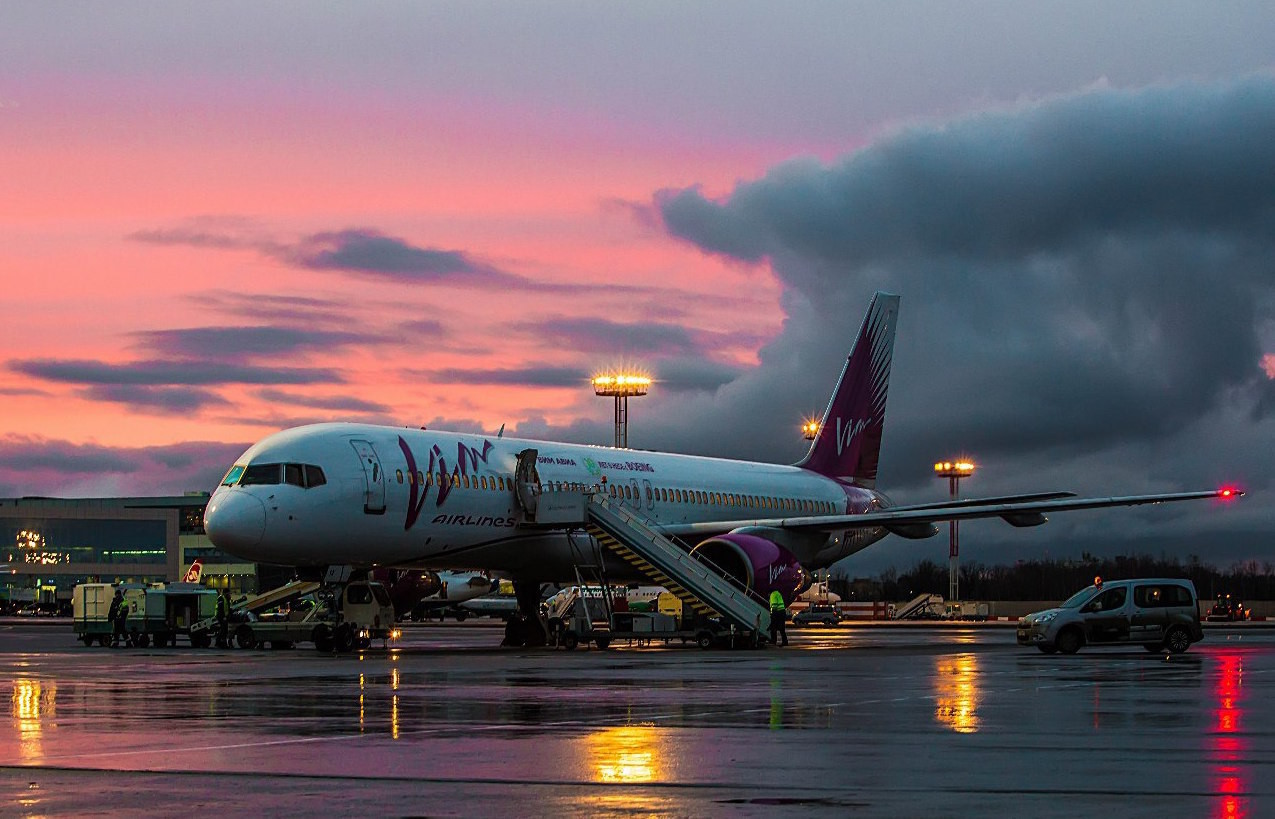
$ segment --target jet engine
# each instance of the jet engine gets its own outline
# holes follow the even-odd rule
[[[752,590],[765,601],[772,591],[779,590],[787,605],[802,591],[811,586],[811,578],[794,555],[786,549],[767,538],[741,532],[733,532],[705,540],[692,549],[691,555],[711,564],[727,575],[740,586]]]

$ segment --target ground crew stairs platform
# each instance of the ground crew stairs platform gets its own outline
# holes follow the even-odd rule
[[[587,529],[597,541],[632,565],[653,582],[663,586],[698,613],[716,613],[735,626],[762,634],[769,630],[770,618],[768,609],[720,574],[647,525],[637,516],[620,506],[611,504],[600,492],[592,495],[587,507]]]

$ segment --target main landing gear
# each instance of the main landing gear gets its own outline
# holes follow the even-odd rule
[[[506,624],[505,636],[501,645],[513,647],[534,647],[545,646],[548,642],[547,626],[540,612],[540,583],[514,580],[513,584],[519,610]]]

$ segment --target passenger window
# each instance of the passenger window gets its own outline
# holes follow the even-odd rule
[[[1105,590],[1084,607],[1083,612],[1104,612],[1116,610],[1122,607],[1126,598],[1126,588],[1121,587]]]
[[[261,464],[247,466],[240,481],[240,485],[271,485],[280,483],[281,464]]]
[[[1192,593],[1184,586],[1171,586],[1165,588],[1165,606],[1190,606],[1195,604]]]
[[[453,488],[459,488],[461,484],[460,483],[460,477],[459,473],[453,473],[451,477],[451,484]]]
[[[404,475],[402,469],[396,469],[396,480],[398,484],[403,484],[404,480]]]
[[[610,497],[615,498],[616,496],[616,489],[614,485],[609,486],[609,493]]]
[[[497,479],[498,488],[501,492],[505,490],[504,476],[498,476]]]
[[[285,482],[291,485],[300,487],[304,487],[304,478],[302,466],[298,464],[285,464]]]
[[[486,491],[487,487],[487,481],[486,476],[481,476],[479,480],[480,480],[480,488]]]
[[[323,485],[327,482],[323,472],[320,467],[313,465],[305,465],[304,467],[306,478],[306,485],[311,488]]]
[[[417,483],[421,485],[425,485],[426,481],[426,477],[423,472],[417,471],[416,474],[416,479]]]

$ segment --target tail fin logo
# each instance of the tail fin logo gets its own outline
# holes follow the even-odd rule
[[[197,583],[201,582],[202,572],[202,564],[200,560],[196,559],[192,563],[183,577],[182,582],[191,583]]]
[[[843,452],[849,448],[854,440],[869,424],[869,420],[855,420],[843,427],[842,418],[836,417],[836,437],[837,455],[841,456]]]

